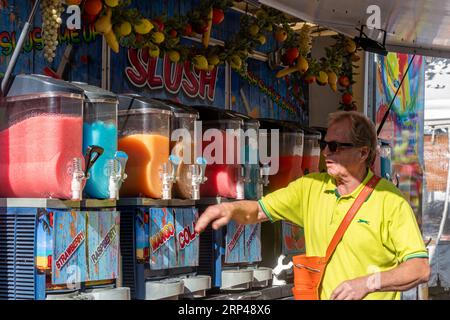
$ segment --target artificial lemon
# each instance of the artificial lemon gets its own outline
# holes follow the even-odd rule
[[[154,32],[152,35],[152,42],[156,44],[161,44],[165,39],[164,33],[160,32]]]
[[[142,35],[147,34],[154,28],[154,25],[147,19],[143,19],[138,22],[138,23],[134,25],[135,32]]]

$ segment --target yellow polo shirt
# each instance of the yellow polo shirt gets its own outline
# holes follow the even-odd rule
[[[321,299],[329,299],[335,288],[343,282],[379,271],[384,271],[394,268],[408,259],[419,257],[424,258],[428,256],[415,216],[410,206],[397,188],[387,180],[382,179],[377,185],[374,191],[362,206],[352,221],[329,262],[324,275],[320,295]],[[272,223],[278,220],[288,220],[304,228],[306,249],[306,255],[311,256],[325,256],[326,250],[339,225],[360,192],[374,174],[370,171],[361,185],[350,194],[345,196],[339,196],[335,180],[325,173],[314,173],[303,177],[291,183],[285,188],[275,191],[259,200],[260,205]],[[365,299],[400,299],[400,292],[375,292],[367,295]]]

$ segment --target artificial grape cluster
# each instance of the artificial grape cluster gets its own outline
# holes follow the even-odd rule
[[[61,15],[63,13],[64,9],[63,5],[61,0],[43,0],[41,3],[41,8],[43,20],[42,28],[43,32],[42,36],[44,43],[44,56],[47,61],[51,63],[54,59],[56,54],[55,52],[58,44],[58,35],[60,26],[62,22]]]
[[[305,57],[310,53],[312,46],[311,28],[309,25],[305,24],[304,25],[300,31],[299,38],[299,44],[298,42],[299,47],[299,51],[301,55]]]

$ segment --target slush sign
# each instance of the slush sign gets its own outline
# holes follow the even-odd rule
[[[172,63],[166,54],[163,59],[150,57],[147,49],[128,49],[128,56],[129,66],[125,70],[125,75],[134,87],[142,88],[146,86],[152,90],[164,89],[172,94],[177,94],[182,90],[189,98],[200,98],[204,100],[214,101],[218,71],[216,67],[210,72],[202,70],[198,71],[193,68],[190,61],[186,61],[183,63]]]

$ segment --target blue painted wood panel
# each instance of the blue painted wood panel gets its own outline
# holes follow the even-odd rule
[[[246,225],[245,230],[245,262],[252,263],[259,262],[262,260],[261,253],[261,224],[254,224],[252,225]]]
[[[120,223],[119,213],[115,211],[109,212],[95,212],[65,211],[54,210],[53,245],[52,284],[65,284],[72,279],[76,278],[81,282],[116,279],[118,275],[119,231]]]
[[[150,208],[150,230],[149,228],[150,235],[150,268],[153,270],[158,270],[176,267],[176,259],[175,232],[175,223],[172,209],[168,208]]]
[[[118,258],[120,235],[120,217],[118,212],[100,211],[98,212],[87,212],[86,216],[88,220],[87,226],[88,242],[87,241],[89,256],[89,279],[101,280],[104,279],[116,279],[118,276]]]
[[[150,253],[150,248],[149,233],[150,235],[149,226],[149,209],[141,208],[136,209],[135,224],[136,258],[138,263],[149,263]],[[131,215],[134,211],[134,208],[130,208],[130,211],[126,213]]]
[[[245,225],[240,225],[233,221],[231,221],[227,226],[225,240],[225,263],[229,264],[233,264],[245,262]]]
[[[54,210],[53,254],[54,260],[52,264],[52,284],[66,284],[69,278],[77,278],[81,282],[89,280],[88,276],[89,274],[88,269],[89,255],[86,244],[87,240],[86,216],[86,212],[68,211],[64,211]]]
[[[177,267],[194,267],[199,265],[199,235],[194,230],[196,222],[198,218],[198,209],[194,208],[173,208],[175,220],[177,247]]]
[[[238,264],[253,263],[261,261],[261,228],[260,224],[248,225],[240,225],[232,221],[227,226],[225,240],[225,264]]]

